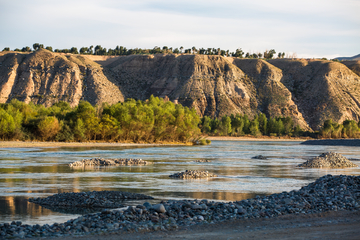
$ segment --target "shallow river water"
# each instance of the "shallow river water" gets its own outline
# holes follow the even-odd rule
[[[360,175],[360,168],[330,170],[326,169],[307,169],[295,167],[307,159],[328,151],[339,152],[360,166],[360,148],[356,147],[330,146],[318,146],[302,145],[298,142],[250,141],[213,141],[211,145],[205,146],[110,147],[78,147],[70,148],[66,147],[46,148],[0,148],[0,223],[14,221],[21,221],[28,224],[40,224],[62,222],[77,217],[79,213],[63,213],[49,210],[25,200],[32,197],[44,197],[61,192],[73,192],[101,190],[119,190],[146,194],[155,197],[154,203],[165,199],[210,199],[220,201],[232,201],[245,199],[263,195],[298,189],[320,177],[327,174],[337,175],[341,174]],[[109,167],[82,169],[72,169],[67,165],[71,162],[94,157],[111,158],[139,158],[155,163],[147,166],[135,166]],[[216,174],[220,177],[209,179],[187,180],[170,179],[169,174],[187,170],[206,170]],[[255,156],[260,154],[269,158],[265,160],[251,159]],[[197,163],[193,161],[206,158],[212,162],[206,163]],[[136,204],[141,202],[126,202],[123,204]]]

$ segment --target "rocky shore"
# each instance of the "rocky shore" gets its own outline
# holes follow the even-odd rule
[[[342,168],[357,167],[359,166],[353,163],[345,157],[340,154],[331,152],[327,152],[329,153],[323,153],[317,157],[311,159],[297,166],[299,167],[314,168]]]
[[[171,175],[168,176],[172,178],[189,179],[208,178],[213,177],[217,177],[217,175],[212,173],[210,173],[207,171],[189,170],[184,171],[186,172],[181,172],[175,173]]]
[[[118,208],[124,207],[123,202],[124,200],[137,199],[135,200],[144,199],[153,199],[153,197],[142,194],[131,193],[127,192],[115,191],[94,191],[90,192],[76,192],[54,194],[54,195],[44,198],[31,198],[27,201],[38,204],[45,207],[49,207],[72,208]]]
[[[50,225],[46,224],[42,226],[38,225],[25,225],[19,222],[4,223],[0,224],[0,238],[4,239],[8,238],[57,237],[78,235],[95,234],[106,232],[143,232],[161,230],[167,231],[176,229],[183,226],[187,226],[199,224],[217,223],[237,219],[245,219],[270,218],[282,215],[320,213],[328,211],[336,211],[343,210],[358,211],[360,208],[360,176],[348,176],[344,175],[336,176],[326,175],[307,185],[298,190],[273,194],[268,196],[233,202],[217,202],[205,200],[171,200],[153,205],[147,202],[141,205],[115,210],[107,210],[97,213],[84,215],[78,218],[70,220],[64,223],[57,223]]]
[[[120,159],[122,158],[114,159],[92,158],[93,159],[82,159],[84,160],[74,162],[69,164],[70,167],[75,167],[102,166],[111,166],[130,165],[145,165],[152,164],[151,162],[145,161],[141,159]]]

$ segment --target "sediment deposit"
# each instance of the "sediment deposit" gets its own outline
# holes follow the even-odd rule
[[[311,159],[302,164],[298,165],[299,167],[314,168],[343,168],[354,167],[358,167],[357,165],[353,163],[345,157],[340,154],[331,152],[327,152],[329,153],[323,153],[317,157]]]

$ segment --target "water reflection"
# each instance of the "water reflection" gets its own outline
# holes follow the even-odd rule
[[[48,210],[25,200],[30,197],[45,197],[56,193],[69,192],[115,190],[146,194],[156,197],[155,202],[164,199],[177,199],[181,198],[200,199],[210,199],[222,201],[235,201],[273,193],[298,189],[317,178],[327,174],[345,174],[360,175],[360,168],[331,170],[327,169],[305,169],[295,167],[310,157],[317,156],[323,152],[330,151],[338,152],[349,158],[359,159],[360,149],[352,147],[316,146],[301,145],[295,142],[228,142],[213,141],[211,145],[205,146],[196,146],[118,147],[34,148],[0,149],[0,222],[7,222],[11,220],[20,220],[24,222],[39,223],[47,218],[47,222],[74,217],[67,211],[56,209]],[[68,164],[82,159],[95,157],[110,158],[138,158],[155,163],[150,165],[140,166],[114,166],[90,168],[70,168]],[[189,180],[170,179],[168,175],[185,170],[204,170],[218,174],[218,178]],[[257,155],[263,155],[269,159],[251,159]],[[201,163],[195,161],[205,159],[210,161]]]

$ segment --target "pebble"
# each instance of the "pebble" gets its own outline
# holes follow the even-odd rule
[[[186,172],[179,172],[169,176],[169,177],[174,178],[188,179],[203,178],[217,177],[217,175],[212,173],[210,173],[207,171],[189,170],[184,171]]]
[[[100,166],[110,166],[129,165],[148,165],[153,163],[151,162],[145,161],[141,159],[120,159],[122,158],[114,159],[94,158],[90,159],[85,159],[71,163],[68,165],[71,167],[84,167],[93,166],[91,167]]]
[[[358,167],[358,166],[350,161],[345,157],[340,154],[332,152],[327,152],[329,153],[323,153],[317,157],[311,159],[297,166],[299,167],[314,168],[343,168],[354,167]]]
[[[217,202],[206,200],[175,200],[163,201],[150,207],[149,203],[120,209],[108,210],[91,214],[86,214],[78,218],[62,223],[55,223],[51,225],[27,225],[20,222],[0,223],[0,239],[17,238],[62,237],[72,235],[100,234],[114,232],[130,232],[139,231],[144,232],[157,230],[168,231],[196,224],[204,224],[222,222],[237,219],[271,218],[281,215],[322,213],[320,212],[344,210],[358,211],[360,207],[360,176],[352,176],[342,175],[336,176],[326,175],[307,185],[298,190],[280,193],[233,202]]]
[[[166,211],[166,210],[163,204],[155,204],[157,205],[153,205],[152,208],[153,209],[157,212],[160,213],[165,213]]]

